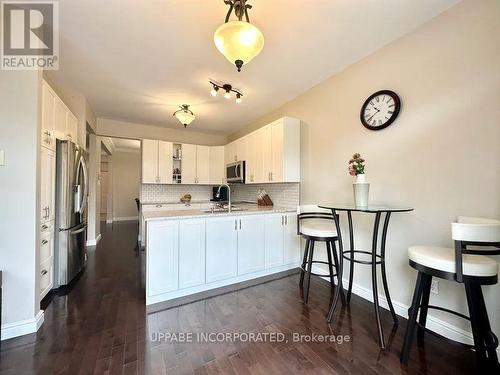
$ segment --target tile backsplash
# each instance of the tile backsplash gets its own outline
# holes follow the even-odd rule
[[[233,201],[257,201],[257,195],[260,190],[264,189],[273,201],[275,206],[286,207],[296,207],[300,201],[300,183],[284,183],[282,184],[261,184],[241,185],[235,184],[231,185]],[[170,202],[178,202],[181,197],[187,193],[191,194],[193,201],[209,201],[212,197],[212,186],[200,185],[167,185],[143,184],[141,190],[141,202],[145,203]]]

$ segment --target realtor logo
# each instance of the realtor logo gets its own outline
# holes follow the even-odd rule
[[[0,67],[4,70],[57,70],[59,47],[58,2],[54,1],[2,1],[1,6],[1,20],[2,24],[1,31],[1,60]]]

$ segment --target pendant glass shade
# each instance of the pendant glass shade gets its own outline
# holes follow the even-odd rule
[[[195,120],[195,116],[189,109],[185,108],[175,112],[174,115],[182,124],[186,127]]]
[[[248,63],[263,50],[264,42],[264,37],[261,31],[256,27],[248,22],[242,21],[231,21],[221,25],[215,32],[214,41],[217,48],[229,61],[237,66],[239,71],[241,70],[241,66]]]

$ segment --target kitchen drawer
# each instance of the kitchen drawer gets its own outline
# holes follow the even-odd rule
[[[48,260],[41,264],[40,271],[40,288],[41,298],[42,298],[52,289],[53,283],[53,270],[52,257],[48,259]]]
[[[53,233],[54,231],[54,220],[52,220],[47,222],[46,222],[40,226],[41,235],[43,236],[44,233]]]
[[[43,263],[53,256],[54,250],[54,220],[46,223],[41,226],[40,241],[40,264]]]

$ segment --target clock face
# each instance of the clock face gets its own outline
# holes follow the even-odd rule
[[[388,126],[394,122],[399,113],[401,104],[399,97],[395,92],[388,90],[383,90],[375,93],[368,98],[363,105],[361,110],[360,117],[362,124],[367,128],[371,130],[380,130]]]

